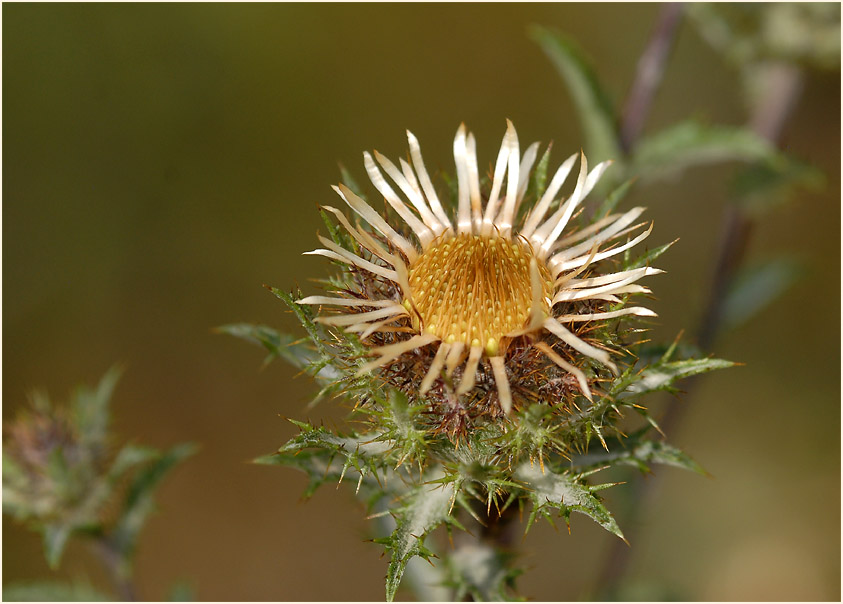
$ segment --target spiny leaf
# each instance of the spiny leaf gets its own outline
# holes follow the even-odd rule
[[[608,466],[623,465],[631,465],[643,472],[650,472],[650,464],[659,464],[682,468],[703,475],[707,475],[704,469],[689,456],[677,448],[662,441],[642,438],[650,430],[649,426],[623,440],[611,439],[609,446],[609,451],[601,451],[578,456],[571,461],[571,468],[583,473]]]
[[[616,127],[617,122],[612,105],[597,79],[595,73],[574,41],[561,34],[539,26],[532,26],[529,32],[532,39],[538,43],[552,62],[567,85],[583,128],[589,160],[595,164],[606,159],[620,160],[622,156],[618,141]]]
[[[624,265],[624,270],[630,270],[646,266],[650,266],[652,262],[660,256],[676,243],[679,240],[677,239],[666,244],[659,246],[648,251],[629,263]]]
[[[515,476],[526,488],[534,506],[528,524],[529,529],[538,513],[548,516],[548,508],[555,508],[568,521],[571,512],[575,511],[587,515],[605,529],[624,540],[623,534],[611,514],[593,492],[610,485],[602,485],[595,487],[585,484],[581,477],[567,473],[556,473],[546,466],[544,473],[538,466],[525,463],[516,469]]]
[[[301,432],[282,446],[277,453],[257,458],[254,463],[269,465],[282,465],[296,468],[308,474],[310,482],[305,494],[305,498],[309,497],[322,485],[329,481],[337,483],[343,479],[349,469],[353,468],[358,474],[358,490],[364,483],[368,486],[377,486],[380,480],[379,475],[388,473],[394,461],[394,456],[390,455],[394,447],[394,441],[380,440],[374,435],[345,435],[335,434],[322,427],[314,427],[307,423],[289,420],[301,429]]]
[[[680,379],[718,369],[733,367],[736,363],[721,359],[710,358],[706,359],[691,359],[671,362],[657,363],[643,370],[634,382],[627,387],[627,391],[639,395],[649,392],[660,390],[670,390],[675,382]]]
[[[270,353],[264,362],[265,365],[276,358],[281,358],[297,368],[305,369],[318,360],[318,356],[312,348],[300,339],[288,334],[279,332],[274,329],[264,325],[257,325],[245,323],[223,325],[216,328],[216,332],[234,336],[262,346]]]
[[[430,552],[423,547],[424,537],[444,522],[454,522],[450,515],[451,505],[454,494],[454,484],[447,484],[432,487],[426,484],[422,484],[413,488],[402,507],[395,512],[396,520],[396,528],[390,537],[377,540],[391,550],[391,559],[389,564],[386,582],[386,597],[389,602],[393,600],[409,560],[415,556],[430,558]]]
[[[663,178],[677,175],[687,168],[701,165],[731,161],[762,162],[783,162],[782,158],[776,149],[766,140],[746,128],[705,125],[690,119],[642,139],[636,148],[632,167],[635,174],[647,179]]]
[[[309,306],[298,304],[296,299],[291,295],[277,288],[269,287],[269,289],[275,296],[284,301],[297,317],[307,332],[315,346],[323,357],[328,357],[329,355],[323,342],[324,338],[320,335],[318,327],[312,318],[312,312]]]

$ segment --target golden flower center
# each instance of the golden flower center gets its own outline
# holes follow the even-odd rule
[[[484,237],[466,234],[459,234],[433,243],[409,268],[409,278],[412,302],[404,301],[409,308],[415,307],[417,328],[433,335],[448,343],[462,342],[469,346],[483,346],[489,355],[498,355],[501,338],[526,326],[529,322],[532,300],[530,262],[534,255],[529,244],[521,240],[509,241],[499,237]],[[547,307],[552,285],[551,275],[542,261],[538,265],[542,289],[542,303]]]

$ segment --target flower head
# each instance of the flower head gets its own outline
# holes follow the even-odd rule
[[[603,274],[594,270],[601,261],[618,255],[646,239],[652,228],[636,222],[644,208],[603,216],[584,228],[572,229],[570,223],[611,162],[602,162],[589,171],[585,154],[573,154],[561,164],[532,208],[523,204],[539,147],[536,142],[521,155],[516,130],[509,121],[492,173],[488,193],[481,183],[474,136],[461,125],[453,142],[458,186],[455,216],[450,214],[440,200],[423,161],[418,140],[408,131],[410,162],[401,159],[398,166],[378,153],[364,153],[365,168],[375,187],[404,224],[398,228],[344,184],[333,189],[368,226],[354,225],[337,208],[327,207],[350,236],[348,249],[330,238],[318,237],[325,247],[311,252],[345,264],[355,277],[353,286],[338,288],[338,296],[309,296],[299,303],[333,306],[340,312],[316,320],[358,334],[374,357],[360,367],[359,374],[379,370],[395,385],[423,396],[435,392],[454,416],[466,411],[462,398],[482,400],[488,413],[508,413],[523,397],[541,398],[542,389],[552,382],[558,386],[552,397],[558,401],[561,387],[570,399],[575,390],[591,400],[593,381],[582,366],[593,362],[616,373],[609,346],[588,336],[592,326],[623,315],[653,316],[654,312],[642,307],[605,308],[622,303],[621,295],[650,292],[635,281],[661,271],[647,266]],[[558,195],[580,157],[579,173],[573,190],[567,197]],[[491,392],[496,394],[496,406],[488,403]],[[553,367],[553,376],[543,369]]]

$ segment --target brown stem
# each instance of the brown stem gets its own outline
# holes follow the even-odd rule
[[[107,536],[99,536],[93,542],[94,548],[107,570],[114,586],[122,601],[137,601],[135,586],[131,578],[127,576],[122,567],[122,557],[111,541]]]
[[[743,260],[753,229],[753,221],[740,204],[730,203],[725,209],[718,253],[705,311],[702,316],[698,332],[698,345],[704,353],[710,352],[720,330],[724,298]],[[788,117],[794,108],[802,87],[802,74],[798,68],[785,64],[762,66],[766,70],[764,91],[758,95],[747,127],[773,144],[778,140]],[[607,597],[615,596],[627,571],[633,550],[622,543],[617,542],[612,545],[595,584],[595,592]],[[659,486],[659,476],[655,475],[646,480],[636,480],[632,485],[631,501],[626,520],[628,540],[634,541],[640,525],[640,514],[654,498]],[[678,429],[701,376],[686,381],[686,401],[680,405],[675,404],[668,407],[659,423],[664,433],[671,433]]]
[[[646,48],[639,59],[634,80],[623,110],[620,133],[620,142],[624,152],[629,153],[642,131],[649,113],[655,93],[663,77],[665,66],[672,47],[683,10],[681,3],[667,3],[662,6],[656,27]]]

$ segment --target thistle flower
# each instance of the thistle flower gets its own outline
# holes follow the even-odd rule
[[[324,247],[310,252],[346,264],[354,284],[337,288],[339,296],[309,296],[298,303],[333,306],[340,312],[316,320],[358,335],[375,358],[360,366],[358,375],[380,369],[392,383],[421,397],[433,392],[450,402],[450,409],[464,411],[459,398],[470,397],[478,390],[496,393],[497,404],[490,414],[508,414],[520,398],[513,395],[513,385],[541,380],[540,366],[551,366],[564,377],[556,381],[590,399],[595,378],[583,369],[593,361],[617,374],[609,345],[588,336],[594,325],[625,315],[654,316],[653,312],[640,306],[606,309],[607,304],[621,305],[623,295],[651,292],[635,281],[663,271],[647,267],[602,274],[595,269],[600,261],[619,255],[644,240],[653,228],[635,222],[644,211],[640,206],[619,214],[609,214],[578,230],[568,226],[611,162],[600,163],[589,172],[585,154],[573,154],[560,165],[542,195],[530,209],[523,204],[539,147],[535,142],[521,155],[516,131],[510,121],[492,172],[489,193],[483,193],[474,136],[461,124],[453,141],[458,185],[456,216],[448,214],[434,187],[415,136],[408,131],[410,162],[400,159],[400,167],[377,152],[364,154],[365,169],[375,187],[404,224],[398,228],[343,184],[332,188],[368,226],[354,225],[337,208],[327,207],[350,236],[350,249],[319,235]],[[566,197],[558,195],[580,155],[580,167],[574,190]],[[399,195],[384,175],[384,171],[404,196]]]

